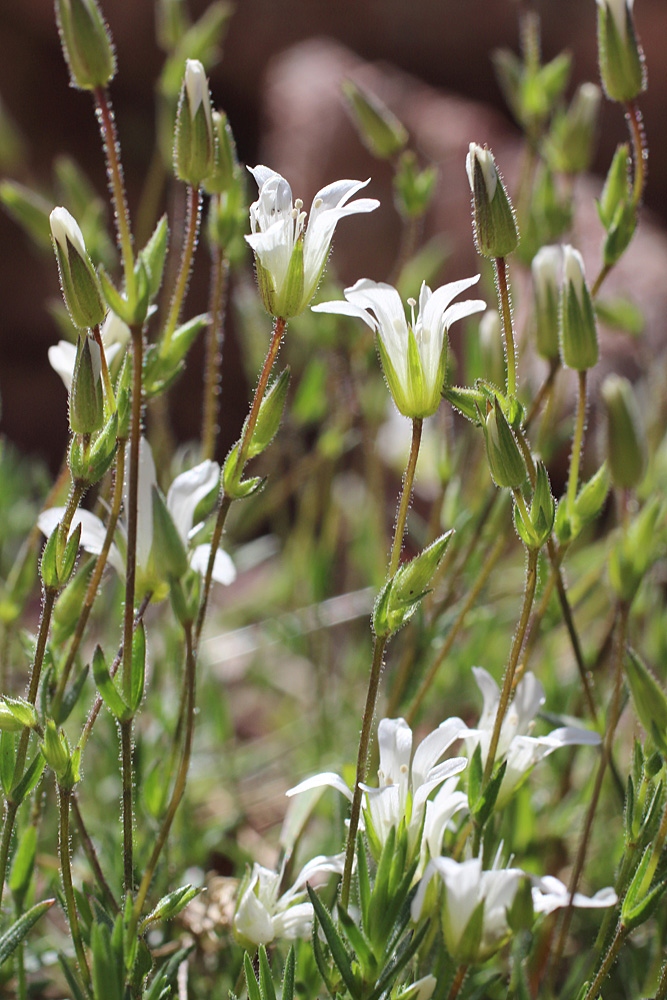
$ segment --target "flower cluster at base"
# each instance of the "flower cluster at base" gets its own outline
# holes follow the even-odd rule
[[[443,285],[433,292],[425,283],[421,285],[418,315],[414,316],[415,300],[407,300],[412,310],[412,322],[408,325],[399,292],[391,285],[363,279],[344,291],[346,301],[330,301],[313,306],[313,311],[340,314],[361,319],[377,333],[377,341],[385,377],[397,408],[406,418],[421,419],[433,415],[438,408],[445,378],[448,329],[455,322],[487,308],[482,300],[466,300],[452,305],[453,299],[478,281],[480,274],[473,277]]]
[[[291,186],[280,174],[265,166],[259,165],[250,169],[259,189],[258,199],[250,207],[251,234],[244,237],[255,253],[258,288],[265,308],[270,315],[286,320],[302,313],[314,295],[326,264],[334,231],[339,220],[348,215],[371,212],[379,206],[379,200],[363,198],[348,204],[350,198],[367,185],[370,181],[339,180],[318,191],[313,200],[307,224],[302,200],[293,201]]]

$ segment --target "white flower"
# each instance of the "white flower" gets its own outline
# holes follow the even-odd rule
[[[333,313],[360,318],[378,334],[378,344],[384,371],[391,393],[400,412],[411,419],[431,416],[438,409],[445,373],[448,329],[456,321],[487,308],[482,300],[468,300],[451,305],[454,298],[479,280],[477,276],[446,284],[432,292],[424,282],[421,286],[418,315],[414,316],[414,300],[409,300],[412,310],[412,323],[408,324],[398,291],[391,285],[363,279],[344,291],[346,301],[331,301],[314,306],[313,311]]]
[[[557,909],[569,906],[570,893],[566,885],[554,876],[546,876],[539,878],[533,878],[532,896],[534,913],[548,915]],[[574,893],[572,905],[578,908],[602,908],[615,905],[618,899],[617,895],[613,888],[607,887],[597,892],[593,897],[588,897],[578,892]]]
[[[410,855],[413,857],[420,853],[422,828],[429,795],[445,781],[463,770],[467,764],[466,758],[456,757],[437,763],[465,727],[460,719],[452,718],[443,723],[420,743],[412,757],[412,732],[404,719],[381,719],[378,728],[380,763],[378,773],[379,786],[375,788],[363,785],[365,808],[370,818],[373,834],[381,846],[385,843],[392,828],[397,830],[402,821],[406,823]],[[325,772],[307,779],[286,793],[289,797],[322,786],[333,786],[352,802],[353,794],[345,782],[335,773]],[[431,818],[429,829],[432,843],[437,839],[439,825],[443,833],[446,824],[459,806],[455,799],[455,807],[446,818],[440,819],[440,812],[444,815],[444,801]],[[448,796],[454,789],[449,786]]]
[[[375,210],[379,205],[378,200],[362,198],[347,204],[350,198],[369,183],[352,180],[339,180],[318,191],[313,201],[307,225],[302,201],[298,199],[293,203],[291,187],[281,175],[265,166],[259,165],[250,170],[258,185],[259,197],[250,207],[251,234],[245,237],[255,253],[259,289],[266,309],[272,315],[286,320],[302,312],[310,302],[316,290],[326,263],[334,230],[339,220],[345,216]]]
[[[195,511],[200,501],[214,489],[218,481],[219,467],[215,462],[205,461],[175,478],[167,494],[166,505],[186,550],[190,549],[192,537],[200,530],[201,524],[193,525]],[[152,492],[157,480],[153,456],[147,441],[141,438],[140,447],[137,516],[137,542],[136,551],[138,578],[137,589],[146,591],[155,587],[151,565],[151,554],[153,543],[153,503]],[[71,532],[81,523],[81,546],[87,551],[96,555],[101,552],[106,534],[106,525],[89,511],[78,509],[72,520]],[[119,520],[117,527],[118,544],[112,542],[107,559],[122,578],[125,574],[126,526]],[[229,555],[221,550],[217,551],[213,571],[213,580],[227,586],[235,580],[236,570]],[[57,507],[44,510],[38,517],[38,527],[48,537],[58,525],[64,513],[65,508]],[[189,556],[190,567],[203,575],[206,570],[210,552],[210,544],[196,546]],[[127,507],[129,482],[127,475],[124,484],[124,502]],[[126,469],[129,464],[129,444],[126,459]]]
[[[190,115],[193,122],[199,108],[203,103],[207,121],[211,122],[211,114],[209,98],[208,82],[203,64],[199,60],[187,59],[185,68],[184,81]]]
[[[451,858],[442,857],[431,860],[427,866],[412,903],[411,912],[413,921],[418,922],[421,917],[428,886],[435,875],[439,876],[444,886],[444,897],[442,905],[442,926],[445,943],[451,955],[467,961],[484,959],[502,946],[510,933],[507,917],[507,909],[511,906],[524,873],[516,868],[482,870],[481,859],[475,858],[460,863]],[[484,901],[483,920],[479,943],[465,940],[465,932],[476,908]],[[472,947],[473,955],[468,952]]]
[[[268,944],[276,938],[291,939],[308,937],[311,931],[313,918],[313,908],[311,903],[302,901],[305,891],[305,883],[312,882],[316,875],[334,873],[343,874],[344,855],[331,857],[319,856],[308,862],[300,872],[291,888],[279,896],[284,869],[276,872],[254,863],[249,883],[242,893],[234,918],[234,930],[239,937],[256,945]]]
[[[560,747],[570,745],[582,745],[597,746],[600,742],[600,734],[581,728],[568,726],[559,728],[542,737],[527,736],[534,726],[534,719],[545,700],[544,688],[532,672],[527,672],[517,686],[514,697],[507,711],[501,727],[496,756],[497,760],[507,759],[507,767],[499,795],[498,805],[503,805],[524,776],[534,765]],[[471,753],[479,742],[481,746],[482,762],[486,761],[500,697],[498,685],[487,671],[481,668],[473,668],[475,679],[483,698],[483,708],[477,729],[466,729],[462,734]]]

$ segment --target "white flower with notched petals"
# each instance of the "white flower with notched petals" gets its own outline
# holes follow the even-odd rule
[[[320,190],[314,198],[308,219],[300,198],[293,202],[291,187],[281,175],[265,166],[259,165],[250,170],[258,185],[259,197],[250,207],[251,234],[245,237],[255,255],[259,290],[266,309],[273,316],[288,319],[301,313],[307,306],[315,293],[327,260],[334,231],[339,220],[345,216],[372,211],[379,206],[378,200],[363,198],[348,204],[350,198],[369,183],[353,180],[339,180]]]
[[[385,843],[392,828],[397,830],[402,821],[406,824],[410,856],[414,857],[420,853],[422,832],[427,801],[433,791],[466,767],[468,761],[461,756],[441,761],[442,756],[465,728],[461,719],[453,718],[448,720],[424,739],[412,754],[412,731],[404,719],[381,719],[378,728],[378,738],[380,757],[377,788],[363,785],[365,810],[372,826],[373,834],[381,846]],[[305,780],[286,793],[290,796],[319,787],[331,785],[352,801],[353,793],[339,775],[328,771]],[[436,831],[439,822],[437,810],[431,824],[433,843],[438,835]],[[454,813],[455,808],[443,822],[442,829]]]
[[[167,494],[166,506],[189,556],[190,567],[201,574],[205,574],[210,552],[210,544],[204,544],[192,548],[192,539],[203,525],[194,525],[194,517],[197,506],[216,486],[219,476],[219,465],[207,460],[175,478]],[[137,514],[137,592],[153,590],[155,586],[151,564],[151,555],[153,544],[153,489],[157,482],[155,465],[149,443],[142,437],[140,445]],[[95,556],[101,552],[106,534],[106,525],[89,511],[78,509],[72,520],[71,532],[81,523],[81,547]],[[110,546],[108,560],[122,578],[125,574],[125,559],[127,532],[125,524],[119,519],[116,530],[118,540]],[[213,571],[213,580],[226,585],[232,584],[237,574],[230,556],[222,550],[217,551]],[[38,526],[47,537],[55,530],[62,518],[65,508],[48,508],[39,515]],[[124,484],[124,503],[127,508],[129,484],[126,477]],[[129,463],[129,444],[126,459],[126,468]]]
[[[360,318],[377,333],[379,350],[386,379],[397,407],[404,416],[411,418],[425,418],[435,413],[439,404],[445,376],[448,329],[454,322],[485,309],[487,304],[480,300],[467,300],[452,304],[454,298],[479,280],[477,276],[446,284],[433,291],[422,282],[417,318],[414,314],[415,300],[409,300],[412,312],[411,324],[407,322],[404,308],[398,291],[391,285],[363,279],[344,291],[345,300],[322,303],[313,307],[313,311],[333,313]]]
[[[312,903],[303,901],[306,883],[311,882],[320,875],[343,872],[344,855],[330,857],[320,855],[308,862],[300,872],[291,888],[280,895],[280,887],[283,877],[283,870],[276,872],[255,863],[248,883],[241,895],[234,918],[234,931],[242,941],[249,941],[256,945],[268,944],[277,938],[290,940],[308,937],[311,932],[313,917]]]
[[[534,726],[535,717],[545,701],[544,689],[532,672],[527,672],[517,686],[514,697],[507,711],[501,727],[496,756],[497,761],[506,759],[507,766],[497,803],[503,805],[528,771],[537,763],[562,746],[575,745],[597,746],[600,742],[599,734],[582,728],[569,726],[561,727],[542,737],[533,737],[529,735]],[[473,668],[475,679],[483,698],[483,708],[477,729],[465,729],[462,733],[470,753],[480,743],[483,764],[487,757],[500,697],[498,685],[487,671],[481,668]]]

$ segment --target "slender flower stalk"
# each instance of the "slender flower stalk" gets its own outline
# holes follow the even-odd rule
[[[420,445],[423,425],[423,419],[415,418],[412,422],[412,435],[411,446],[408,463],[404,477],[403,488],[397,515],[388,574],[392,578],[398,568],[402,549],[407,517]]]
[[[178,275],[171,300],[167,319],[161,341],[160,350],[163,354],[167,353],[174,333],[176,329],[187,289],[199,232],[202,198],[200,186],[188,186],[188,193],[186,233]]]
[[[633,180],[632,203],[637,209],[640,205],[646,183],[648,152],[645,130],[642,115],[636,100],[630,100],[626,106],[626,115],[633,145],[633,153],[634,175]]]
[[[286,320],[278,317],[275,321],[271,342],[254,395],[249,414],[246,420],[238,452],[237,467],[241,475],[246,463],[252,437],[256,425],[260,407],[267,387],[269,378],[280,347],[286,326]],[[221,485],[217,516],[211,543],[209,559],[204,579],[202,594],[194,636],[194,645],[197,650],[205,617],[213,575],[213,569],[216,553],[220,544],[225,522],[232,500]]]
[[[628,935],[629,932],[622,922],[618,925],[617,931],[593,982],[585,995],[584,1000],[595,1000],[599,995],[602,984],[608,975],[617,956]]]
[[[507,394],[513,397],[516,393],[517,378],[516,371],[516,354],[510,294],[507,276],[506,258],[499,257],[494,259],[496,273],[497,291],[503,325],[503,330],[506,349],[507,367]]]
[[[219,420],[221,371],[227,287],[229,279],[229,263],[220,247],[214,243],[212,255],[211,286],[211,297],[209,308],[210,319],[206,337],[204,379],[204,394],[202,428],[202,459],[214,459]]]
[[[587,386],[586,369],[578,371],[578,401],[576,421],[571,454],[567,493],[567,503],[569,511],[573,511],[577,494],[579,470],[581,463],[587,403]]]
[[[466,977],[468,970],[468,964],[461,964],[457,970],[448,995],[447,1000],[456,1000],[460,992]]]
[[[59,836],[59,845],[61,872],[68,919],[80,972],[83,978],[88,994],[90,995],[90,973],[82,938],[73,887],[70,862],[70,848],[69,821],[71,790],[59,786],[58,790],[60,815]]]
[[[124,271],[126,291],[129,300],[133,301],[136,295],[136,281],[134,271],[134,262],[133,241],[120,155],[120,147],[116,131],[114,114],[108,92],[105,88],[99,87],[93,91],[96,107],[96,113],[106,156],[107,171]]]

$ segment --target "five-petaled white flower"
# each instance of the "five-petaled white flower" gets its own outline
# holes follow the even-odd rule
[[[163,582],[156,580],[151,558],[153,545],[153,489],[157,482],[155,464],[149,444],[143,437],[140,443],[137,518],[137,594],[154,591],[155,599],[166,596]],[[219,476],[219,466],[215,462],[205,461],[176,477],[167,493],[166,506],[186,550],[190,550],[192,539],[201,528],[201,524],[193,525],[196,507],[216,486]],[[78,509],[72,520],[71,532],[81,523],[81,547],[93,554],[100,554],[106,535],[106,526],[97,516],[84,509]],[[111,545],[107,559],[122,578],[125,574],[126,526],[119,520],[116,529],[116,542]],[[234,581],[237,572],[229,555],[220,549],[216,554],[212,579],[227,586]],[[64,507],[55,507],[43,511],[38,517],[38,527],[48,537],[56,529],[64,513]],[[189,551],[189,566],[203,575],[206,570],[210,552],[210,544],[202,544]],[[128,503],[128,484],[127,477],[124,483],[124,503]]]
[[[326,263],[334,230],[339,220],[345,216],[373,210],[379,206],[378,200],[363,198],[348,204],[350,198],[369,183],[353,180],[340,180],[321,189],[314,198],[307,223],[302,200],[293,201],[290,184],[279,174],[262,164],[249,169],[258,184],[259,197],[250,207],[251,234],[245,237],[255,253],[258,287],[265,307],[272,316],[288,319],[301,313],[307,306],[315,293]]]
[[[413,319],[409,325],[399,293],[392,285],[362,279],[344,291],[346,301],[331,301],[314,306],[313,311],[335,313],[360,318],[377,333],[379,351],[386,379],[397,407],[408,418],[424,418],[433,415],[438,408],[445,376],[447,352],[447,332],[454,322],[485,309],[487,304],[480,300],[467,300],[452,304],[454,298],[479,280],[477,276],[446,284],[433,291],[423,282],[421,287],[418,314],[414,316],[415,300],[409,300]]]
[[[496,755],[497,760],[507,759],[507,767],[498,798],[498,806],[506,802],[525,774],[537,763],[562,746],[573,745],[597,746],[600,742],[600,734],[582,728],[569,726],[561,727],[542,737],[533,737],[527,734],[533,729],[535,716],[545,701],[545,694],[542,685],[532,672],[527,672],[517,686],[514,697],[502,723]],[[482,762],[486,761],[500,697],[498,685],[488,672],[482,668],[473,668],[475,679],[483,698],[483,709],[476,729],[464,728],[459,734],[465,738],[469,752],[473,752],[477,744],[481,744]]]
[[[403,821],[407,827],[409,854],[414,858],[419,854],[427,800],[433,791],[466,767],[467,758],[455,757],[438,763],[465,726],[460,719],[452,718],[443,723],[420,743],[412,756],[412,731],[404,719],[381,719],[378,728],[380,763],[378,773],[379,785],[377,789],[363,784],[365,810],[368,820],[367,831],[380,848],[384,845],[391,829],[397,829]],[[435,801],[429,804],[433,813],[429,821],[431,843],[441,842],[446,823],[462,804],[456,798],[452,801],[453,786],[448,784],[446,800],[436,806]],[[333,786],[351,801],[354,795],[340,776],[330,772],[324,772],[307,779],[286,793],[290,796],[322,786]]]
[[[268,944],[276,938],[291,939],[308,937],[311,931],[313,918],[313,908],[311,902],[304,902],[305,886],[319,875],[332,873],[343,874],[344,854],[331,857],[319,856],[312,859],[301,870],[291,888],[280,895],[280,887],[284,872],[284,865],[278,873],[254,863],[248,884],[242,891],[234,918],[234,931],[244,943],[248,941],[256,945]]]

